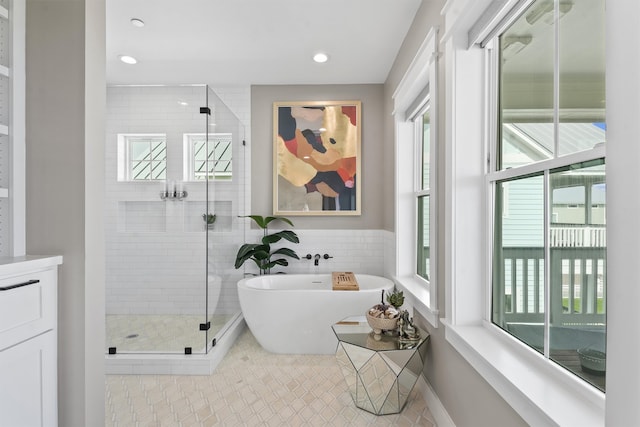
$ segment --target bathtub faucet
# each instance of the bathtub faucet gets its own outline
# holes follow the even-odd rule
[[[317,266],[319,265],[319,261],[321,257],[319,254],[315,254],[313,257],[311,254],[307,254],[304,258],[305,258],[308,260],[314,259],[314,265]]]
[[[313,259],[314,261],[314,266],[318,266],[319,264],[319,260],[323,257],[319,254],[315,254],[313,257],[310,253],[303,257],[309,260]],[[326,259],[333,258],[333,257],[327,254],[324,254],[324,259]]]

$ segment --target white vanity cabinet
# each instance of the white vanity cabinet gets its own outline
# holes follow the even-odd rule
[[[25,426],[57,426],[57,267],[62,261],[62,257],[28,257],[0,258],[0,426],[20,427]]]

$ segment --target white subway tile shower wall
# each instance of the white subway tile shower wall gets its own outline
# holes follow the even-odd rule
[[[204,133],[206,124],[198,108],[205,105],[205,87],[109,87],[108,93],[105,184],[106,188],[105,219],[107,250],[106,310],[108,314],[203,314],[205,307],[205,243],[204,222],[197,224],[205,204],[204,183],[184,183],[189,195],[184,201],[161,201],[159,195],[164,186],[163,182],[117,182],[117,148],[116,139],[118,133],[165,133],[167,137],[167,179],[182,181],[183,133]],[[233,183],[216,183],[215,199],[221,202],[213,203],[212,208],[220,214],[220,229],[211,234],[210,250],[213,254],[209,267],[210,284],[208,296],[210,309],[217,306],[216,312],[222,314],[237,312],[239,307],[235,285],[241,273],[232,269],[238,242],[244,241],[244,231],[231,232],[232,223],[238,225],[235,229],[243,230],[245,226],[236,216],[243,215],[248,193],[248,180],[241,171],[234,171]],[[224,87],[216,89],[216,93],[239,118],[245,126],[245,134],[237,136],[240,140],[248,138],[248,129],[250,106],[250,87]],[[249,162],[249,150],[236,143],[233,156],[243,162]],[[245,199],[232,203],[239,194],[245,194]],[[178,99],[188,103],[188,107],[178,105]]]

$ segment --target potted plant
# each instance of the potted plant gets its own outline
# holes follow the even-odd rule
[[[212,229],[217,217],[216,218],[216,214],[208,213],[206,213],[202,215],[202,217],[205,223],[205,228],[210,229]]]
[[[257,265],[260,275],[270,274],[273,267],[277,265],[284,266],[288,265],[289,261],[281,256],[300,259],[294,250],[284,247],[272,249],[271,245],[283,239],[295,243],[299,243],[299,239],[295,232],[288,230],[282,230],[275,233],[269,234],[268,225],[274,221],[281,221],[293,226],[293,224],[289,219],[282,217],[269,216],[265,217],[258,215],[243,216],[250,218],[263,230],[263,236],[260,243],[245,243],[240,247],[236,256],[235,265],[236,269],[240,268],[245,262],[250,259]]]
[[[404,300],[403,291],[399,291],[395,285],[394,286],[392,293],[387,295],[387,302],[391,305],[398,309],[401,307],[404,302]]]

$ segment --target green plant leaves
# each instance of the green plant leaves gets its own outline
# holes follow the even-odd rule
[[[237,270],[246,260],[254,258],[257,260],[263,260],[269,258],[270,247],[269,245],[259,244],[243,244],[238,251],[236,256],[236,260],[234,265]]]
[[[264,235],[259,244],[244,244],[239,248],[234,265],[236,269],[240,268],[247,260],[251,259],[259,269],[261,274],[268,274],[271,268],[277,265],[284,266],[289,266],[288,260],[284,258],[272,259],[273,255],[281,255],[296,259],[300,259],[296,252],[288,248],[279,248],[271,252],[271,244],[279,241],[284,240],[294,243],[299,243],[299,239],[296,233],[290,230],[282,230],[268,235],[268,224],[274,221],[282,221],[292,226],[294,225],[288,218],[275,216],[269,216],[265,217],[258,215],[249,215],[241,217],[247,217],[252,219],[258,226],[264,230]]]
[[[279,232],[264,236],[262,239],[262,243],[266,245],[269,244],[274,243],[283,239],[295,243],[299,243],[299,239],[297,235],[292,231],[288,230],[284,230]]]
[[[242,216],[240,217],[250,218],[262,229],[266,229],[270,223],[277,220],[282,221],[293,227],[292,221],[285,217],[277,216],[270,216],[264,217],[260,215],[248,215],[246,216]]]
[[[394,286],[393,292],[391,294],[387,295],[387,302],[392,305],[396,308],[399,308],[404,302],[404,298],[403,291],[400,291]]]
[[[300,259],[296,252],[291,249],[287,248],[280,248],[276,250],[271,254],[272,256],[277,254],[281,255],[285,255],[291,257],[291,258]]]
[[[288,230],[284,230],[277,233],[276,234],[280,236],[284,239],[294,243],[299,243],[299,239],[296,233],[292,231]]]
[[[250,215],[246,216],[241,216],[243,217],[247,217],[252,219],[260,228],[265,229],[267,226],[268,222],[265,221],[265,218],[259,215]]]

